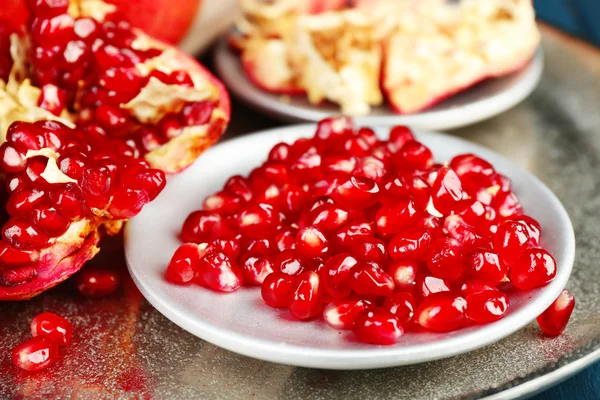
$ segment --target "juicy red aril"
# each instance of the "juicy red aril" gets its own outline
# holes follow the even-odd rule
[[[207,247],[209,250],[214,251],[222,252],[230,258],[233,259],[237,259],[241,252],[241,246],[237,238],[230,237],[226,238],[216,239],[210,243]]]
[[[435,181],[432,186],[432,201],[435,208],[442,214],[447,215],[455,211],[459,211],[462,207],[463,192],[461,182],[459,178],[453,170],[448,168],[440,168]]]
[[[252,191],[248,182],[246,179],[238,175],[232,177],[226,182],[224,186],[224,190],[245,200],[245,201],[249,201],[252,199],[253,195]]]
[[[315,178],[320,175],[321,156],[316,153],[311,153],[307,152],[300,156],[296,161],[291,164],[289,171],[290,177],[296,181],[301,182],[306,182]]]
[[[415,140],[411,130],[405,126],[394,126],[390,131],[389,139],[389,143],[394,146],[396,151],[400,149],[408,142]]]
[[[464,282],[460,285],[460,291],[464,297],[466,297],[472,294],[477,293],[484,291],[499,291],[492,283],[482,280],[478,279],[471,279]]]
[[[374,236],[373,224],[363,219],[357,219],[338,229],[335,234],[334,240],[337,246],[342,248],[349,246],[352,239],[355,238],[361,238],[370,237]]]
[[[46,206],[41,206],[34,209],[31,217],[34,224],[51,237],[58,237],[65,233],[70,225],[70,221],[59,214],[56,209]]]
[[[391,276],[381,269],[371,264],[361,263],[352,267],[349,280],[351,289],[356,293],[360,295],[387,296],[393,292],[395,287],[394,282]]]
[[[73,37],[74,20],[69,14],[62,14],[47,19],[38,17],[34,19],[31,25],[31,33],[34,40],[41,45],[45,47],[49,47],[55,45],[65,45]]]
[[[386,236],[397,233],[409,226],[415,221],[417,215],[413,201],[410,197],[405,197],[407,198],[400,199],[393,205],[389,207],[382,207],[377,213],[375,218],[376,228],[379,234]]]
[[[167,267],[165,275],[168,280],[175,283],[187,283],[192,281],[195,275],[195,272],[198,268],[200,258],[203,254],[197,244],[191,243],[185,243],[178,248],[173,255]]]
[[[345,298],[351,293],[350,283],[350,277],[351,269],[357,264],[357,260],[349,254],[345,253],[340,253],[331,257],[326,261],[322,275],[322,284],[326,293],[331,297],[335,299]]]
[[[40,371],[52,365],[59,359],[59,353],[57,344],[50,336],[44,335],[34,337],[16,346],[12,351],[12,361],[14,365],[26,371],[35,372]]]
[[[261,295],[266,304],[275,308],[287,307],[290,303],[292,295],[292,290],[296,287],[297,277],[276,271],[265,277],[261,289]]]
[[[418,266],[416,262],[408,260],[395,260],[390,263],[386,269],[387,273],[391,276],[394,282],[396,290],[403,291],[412,291],[416,285]]]
[[[42,90],[40,96],[38,100],[38,106],[48,111],[57,116],[60,116],[61,112],[65,109],[66,105],[66,94],[64,90],[59,88],[55,85],[51,84],[47,84],[42,87]]]
[[[226,230],[225,224],[221,216],[214,212],[202,211],[196,211],[189,215],[184,222],[180,236],[183,242],[187,242],[202,243],[218,237]]]
[[[273,264],[271,258],[251,255],[247,255],[240,260],[240,266],[245,283],[259,286],[263,283],[266,277],[273,272]]]
[[[528,290],[543,286],[552,281],[556,274],[556,262],[552,256],[544,249],[529,249],[524,251],[516,262],[512,265],[509,273],[509,277],[512,283],[518,288],[522,290]]]
[[[85,202],[83,194],[78,186],[72,183],[52,188],[50,192],[50,199],[51,199],[55,209],[63,216],[74,221],[82,219],[87,213],[84,203]]]
[[[465,154],[456,156],[450,161],[449,166],[453,169],[456,174],[466,185],[468,187],[476,189],[490,183],[490,178],[495,172],[491,164],[484,160],[472,154]]]
[[[463,270],[463,255],[462,244],[455,239],[447,238],[441,238],[443,239],[438,239],[432,243],[428,261],[428,267],[432,274],[437,277],[454,281],[461,277]]]
[[[182,109],[182,113],[184,120],[186,126],[198,126],[203,125],[209,122],[214,109],[215,109],[215,104],[210,101],[204,101],[188,104]]]
[[[323,291],[318,273],[308,271],[298,275],[297,286],[292,290],[292,294],[289,305],[289,310],[299,319],[309,319],[321,313],[322,307],[322,299]]]
[[[354,325],[352,330],[359,340],[363,342],[376,344],[387,345],[394,344],[404,332],[395,316],[388,311],[380,308],[370,308],[363,311],[355,318]]]
[[[304,271],[304,268],[301,261],[297,256],[294,251],[289,250],[285,250],[277,255],[275,263],[275,267],[281,272],[290,275],[298,275]]]
[[[484,244],[483,237],[476,228],[466,223],[460,215],[448,215],[444,221],[444,229],[450,237],[461,242],[466,250],[469,250],[480,246]]]
[[[456,330],[466,325],[467,320],[466,315],[467,303],[465,299],[449,293],[438,293],[425,298],[418,307],[415,313],[414,319],[420,326],[431,331],[446,332]]]
[[[343,143],[344,139],[348,137],[353,132],[354,128],[352,119],[347,117],[329,117],[318,122],[315,135],[315,139],[325,142],[330,146],[335,146],[336,144]]]
[[[382,178],[380,183],[381,193],[379,200],[383,205],[388,206],[392,206],[400,199],[410,195],[410,190],[405,181],[401,176],[396,175],[392,174],[388,174]]]
[[[349,244],[349,252],[358,259],[365,262],[374,262],[380,264],[385,264],[388,260],[387,250],[384,242],[378,239],[370,237],[354,237]]]
[[[514,220],[520,222],[525,225],[529,236],[529,242],[532,247],[539,247],[540,244],[541,230],[540,224],[534,219],[526,215],[522,215],[514,218]]]
[[[107,296],[115,292],[118,288],[120,284],[120,279],[116,272],[110,270],[98,268],[86,268],[78,274],[75,280],[76,287],[81,294],[87,297],[98,298]]]
[[[330,303],[323,308],[323,318],[328,325],[335,329],[344,330],[352,329],[355,320],[358,314],[367,309],[373,307],[373,303],[369,300],[357,298],[358,299],[338,300]]]
[[[427,255],[428,249],[433,239],[427,230],[409,230],[411,231],[402,232],[397,234],[392,237],[388,245],[388,249],[390,257],[395,260],[408,259],[422,259]]]
[[[215,194],[207,197],[204,201],[203,205],[204,209],[208,211],[212,211],[221,214],[219,215],[227,216],[235,214],[239,210],[241,206],[241,202],[240,198],[234,195],[224,192],[219,192]]]
[[[425,170],[433,165],[433,156],[430,150],[420,142],[413,140],[405,143],[394,157],[394,164],[398,170]]]
[[[242,235],[254,238],[260,238],[272,235],[276,231],[278,222],[278,216],[272,205],[261,203],[253,203],[242,207],[237,218],[239,230]]]
[[[274,241],[275,248],[280,252],[282,252],[285,250],[290,250],[295,248],[295,244],[297,232],[296,228],[289,227],[291,228],[284,228],[279,230],[275,236]]]
[[[360,159],[352,173],[355,176],[364,177],[375,181],[376,182],[380,182],[382,178],[386,175],[387,171],[383,162],[375,157],[368,156]]]
[[[203,284],[216,291],[223,292],[230,292],[234,291],[242,285],[242,275],[234,261],[221,252],[210,252],[200,259],[197,273],[199,281]]]
[[[417,294],[421,297],[427,297],[437,293],[444,292],[450,292],[451,285],[443,279],[428,275],[422,275],[417,278],[416,284]]]
[[[35,206],[44,200],[45,191],[30,187],[25,187],[11,195],[6,204],[6,210],[9,215],[16,217],[27,217],[33,210]]]
[[[357,159],[353,156],[341,154],[329,154],[324,156],[322,160],[322,169],[326,176],[333,176],[344,177],[352,173],[356,167],[357,163]]]
[[[523,212],[523,208],[520,202],[514,193],[509,192],[499,194],[492,202],[492,206],[497,212],[500,217],[505,218],[515,217],[521,215]]]
[[[48,244],[49,238],[46,234],[36,227],[29,221],[21,218],[11,218],[4,226],[2,232],[2,236],[5,241],[12,246],[21,249],[40,249],[44,247]]]
[[[242,242],[242,247],[241,251],[245,252],[246,254],[261,255],[266,255],[272,252],[273,248],[272,242],[268,239],[249,239]]]
[[[374,180],[368,178],[356,176],[351,176],[337,188],[333,195],[335,200],[345,207],[352,209],[362,209],[367,208],[376,203],[379,193],[379,188],[377,184]]]
[[[537,319],[538,324],[545,334],[552,336],[556,336],[561,334],[567,326],[569,319],[575,306],[575,297],[567,290],[563,290],[557,298]]]
[[[310,212],[306,217],[305,222],[307,225],[311,225],[323,232],[328,232],[337,229],[347,222],[349,218],[349,213],[345,210],[333,204],[323,204]]]
[[[288,163],[290,156],[290,146],[285,143],[279,143],[273,147],[270,151],[268,157],[268,161],[276,163]]]
[[[513,221],[509,220],[501,224],[493,238],[494,249],[500,257],[501,261],[509,266],[513,264],[530,245],[530,237],[526,225],[518,221]]]
[[[466,259],[465,265],[466,269],[471,276],[491,282],[493,284],[497,284],[504,281],[507,277],[507,272],[506,268],[499,258],[497,253],[490,250],[484,250],[480,249],[471,253]]]
[[[72,333],[73,329],[71,324],[67,320],[60,316],[51,312],[44,312],[34,317],[30,323],[31,333],[33,337],[43,336],[46,335],[54,341],[60,346],[67,346],[71,341]]]
[[[481,323],[496,321],[504,316],[508,310],[509,302],[508,296],[504,293],[499,291],[491,291],[487,290],[471,294],[466,297],[467,307],[466,315],[470,320]]]
[[[297,232],[295,250],[300,257],[305,259],[323,256],[330,251],[329,242],[323,233],[318,229],[314,227],[305,227]]]
[[[385,299],[382,308],[388,311],[395,316],[401,326],[406,326],[413,318],[416,307],[416,302],[414,297],[410,293],[402,292],[398,292],[392,294]]]

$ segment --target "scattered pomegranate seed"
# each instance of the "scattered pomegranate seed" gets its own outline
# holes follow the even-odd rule
[[[30,325],[32,337],[36,337],[46,335],[53,340],[60,346],[65,346],[70,343],[73,329],[71,324],[64,318],[56,314],[49,312],[44,312],[33,318]]]
[[[81,294],[88,297],[97,298],[108,296],[116,291],[120,284],[120,279],[116,272],[111,270],[96,268],[85,268],[76,278],[76,287]]]
[[[552,336],[558,336],[563,332],[567,325],[575,305],[575,297],[565,288],[557,298],[537,319],[538,324],[545,334]]]
[[[59,355],[57,342],[48,335],[40,335],[32,338],[20,344],[12,350],[12,361],[14,365],[26,371],[35,372],[40,371],[54,364],[58,360]]]
[[[270,307],[288,308],[297,319],[308,320],[319,316],[334,329],[352,329],[359,341],[378,344],[394,344],[405,330],[417,327],[434,332],[453,331],[473,323],[490,323],[509,313],[508,283],[518,290],[527,290],[548,284],[556,275],[556,263],[550,254],[540,247],[541,230],[539,222],[525,215],[508,178],[496,172],[488,162],[472,154],[457,155],[446,165],[434,164],[432,151],[415,139],[407,127],[392,128],[389,141],[379,141],[371,129],[355,129],[349,119],[328,118],[320,123],[313,139],[297,139],[293,144],[278,143],[271,150],[265,163],[252,171],[248,178],[233,175],[220,190],[205,199],[203,209],[190,214],[183,225],[180,238],[206,246],[196,268],[188,258],[182,265],[183,280],[190,281],[197,277],[200,283],[219,291],[233,291],[244,282],[249,285],[260,285],[263,299]],[[11,168],[25,174],[25,179],[40,179],[37,166],[21,159],[21,147],[36,147],[25,125],[15,136],[14,149],[5,152]],[[22,190],[16,180],[12,185],[17,192],[9,208],[13,219],[30,214],[32,209],[46,210],[37,204],[38,190]],[[21,259],[25,269],[35,248],[6,249],[6,254]],[[74,152],[64,169],[75,175],[79,173]],[[24,270],[13,279],[30,279],[28,270]]]
[[[198,244],[190,243],[185,243],[178,248],[172,257],[168,265],[166,272],[166,278],[170,281],[176,283],[188,283],[192,281],[195,275],[200,259],[204,255]]]

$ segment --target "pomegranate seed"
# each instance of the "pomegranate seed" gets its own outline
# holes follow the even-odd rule
[[[49,237],[44,233],[33,225],[28,220],[17,218],[11,218],[4,226],[2,232],[3,239],[10,245],[19,249],[40,249],[48,245]]]
[[[242,275],[235,263],[224,254],[220,252],[210,252],[200,259],[198,269],[198,275],[199,281],[215,291],[224,292],[231,292],[236,290],[242,285]]]
[[[357,159],[353,156],[341,154],[329,154],[324,156],[322,160],[322,169],[325,175],[329,176],[346,177],[352,173],[355,169],[357,165]]]
[[[455,239],[447,238],[441,238],[432,243],[428,260],[428,268],[434,276],[452,281],[459,279],[463,272],[463,257],[462,244]]]
[[[380,183],[381,190],[381,194],[379,199],[380,203],[386,206],[393,206],[398,201],[410,195],[410,189],[407,185],[404,179],[400,176],[392,174],[388,174],[383,177]]]
[[[432,240],[430,233],[426,230],[409,230],[411,231],[402,232],[397,234],[392,237],[388,245],[388,249],[390,257],[395,260],[408,259],[423,259],[427,254],[429,245],[431,244]]]
[[[288,228],[283,228],[278,231],[275,237],[274,242],[275,248],[281,252],[286,250],[290,250],[295,248],[295,244],[297,232],[295,228],[290,227]]]
[[[107,296],[115,292],[118,288],[120,284],[120,279],[116,272],[110,270],[97,268],[87,268],[78,274],[75,282],[78,290],[81,294],[87,297],[98,298]]]
[[[505,219],[518,216],[523,214],[523,208],[517,197],[511,192],[499,194],[492,202],[492,207],[497,210],[498,215]]]
[[[12,361],[14,365],[26,371],[35,372],[40,371],[52,365],[58,360],[59,356],[58,347],[55,341],[50,338],[50,336],[45,335],[41,336],[37,336],[22,343],[13,349],[12,354]]]
[[[484,291],[499,291],[493,284],[483,280],[477,279],[472,279],[466,281],[461,285],[460,290],[463,296],[467,297],[472,294],[477,293]]]
[[[398,199],[395,205],[388,207],[382,207],[377,213],[375,218],[376,226],[378,233],[384,236],[388,236],[399,232],[409,226],[413,224],[416,218],[416,213],[415,206],[411,198]]]
[[[337,144],[343,143],[346,138],[353,133],[354,128],[352,119],[348,117],[330,117],[322,120],[318,122],[315,137],[316,140],[324,142],[333,147]]]
[[[472,154],[464,154],[456,156],[450,161],[449,165],[455,172],[462,182],[466,183],[467,187],[476,188],[489,185],[491,183],[490,178],[495,172],[491,164],[484,160]]]
[[[367,156],[360,159],[352,173],[354,176],[363,177],[373,180],[376,182],[380,182],[387,172],[384,163],[376,157]]]
[[[253,203],[242,207],[237,218],[240,234],[253,238],[262,238],[274,234],[277,229],[278,221],[277,215],[272,205],[261,203]]]
[[[424,170],[431,167],[433,164],[433,157],[431,151],[425,146],[419,142],[414,140],[412,140],[405,143],[400,149],[393,160],[395,165],[398,170]]]
[[[240,265],[245,283],[258,286],[262,285],[266,277],[273,272],[273,262],[267,257],[259,257],[252,255],[245,255],[240,261]]]
[[[33,40],[43,47],[50,47],[54,45],[65,45],[73,37],[74,23],[73,17],[65,13],[48,18],[42,18],[38,17],[34,19],[31,25],[30,30]]]
[[[61,112],[65,109],[66,105],[66,92],[55,85],[51,84],[47,84],[42,86],[42,90],[40,96],[38,100],[38,106],[48,111],[57,116],[60,116]]]
[[[380,264],[386,264],[388,260],[387,250],[384,242],[378,239],[370,237],[355,237],[350,240],[349,247],[351,253],[358,259],[365,262],[374,262]]]
[[[511,267],[509,274],[510,280],[518,289],[527,290],[543,286],[552,281],[556,274],[556,262],[552,256],[544,249],[529,249],[524,251],[517,261]]]
[[[457,297],[448,293],[439,293],[426,297],[418,307],[415,313],[415,321],[422,327],[429,330],[439,332],[447,332],[456,330],[466,325],[466,315],[467,303],[465,299],[461,297]]]
[[[205,211],[195,211],[187,217],[183,225],[181,233],[181,240],[185,242],[203,243],[221,236],[227,229],[221,216],[217,213]]]
[[[178,248],[173,255],[167,267],[165,275],[168,280],[175,283],[188,283],[192,281],[199,266],[199,262],[204,253],[197,244],[191,243],[185,243]]]
[[[323,204],[310,212],[307,216],[305,222],[307,225],[311,225],[323,232],[328,232],[337,229],[346,223],[349,218],[349,213],[345,210],[333,204]]]
[[[563,290],[557,298],[541,315],[537,317],[537,321],[540,327],[546,335],[557,336],[563,332],[567,325],[570,317],[575,306],[575,297],[567,290]]]
[[[471,276],[488,281],[493,284],[497,284],[506,280],[507,278],[507,270],[503,263],[501,263],[497,253],[490,250],[485,250],[479,249],[470,254],[466,259],[465,266]]]
[[[540,224],[534,219],[526,215],[522,215],[514,218],[514,220],[524,224],[527,230],[529,237],[529,242],[532,247],[539,247],[540,244],[541,230]]]
[[[512,221],[508,220],[500,225],[497,232],[492,239],[493,241],[494,249],[498,254],[502,262],[509,266],[513,264],[530,245],[530,237],[526,225],[517,221]]]
[[[36,227],[42,230],[50,237],[58,237],[64,234],[67,230],[70,224],[70,221],[62,216],[53,208],[46,206],[41,206],[34,209],[31,218]]]
[[[414,141],[414,137],[411,130],[407,127],[403,126],[394,126],[390,131],[389,139],[389,143],[394,146],[394,149],[398,150],[402,148],[406,143],[410,141]]]
[[[290,275],[298,275],[304,271],[303,265],[298,257],[297,257],[295,252],[291,250],[285,250],[277,255],[275,263],[275,267],[281,272]]]
[[[481,323],[497,321],[504,316],[508,310],[509,302],[508,296],[506,294],[499,291],[491,291],[487,290],[471,294],[466,297],[467,307],[466,315],[470,320]]]
[[[410,189],[410,194],[412,197],[416,207],[419,210],[423,210],[427,207],[430,197],[431,192],[431,188],[428,184],[422,177],[418,176],[414,176],[406,180]]]
[[[213,112],[215,108],[215,104],[210,101],[203,101],[186,105],[182,110],[182,114],[184,119],[185,126],[198,126],[203,125],[209,123]],[[193,86],[193,81],[192,83],[188,86]]]
[[[296,244],[295,249],[297,254],[302,258],[307,259],[326,255],[330,249],[328,240],[322,232],[315,227],[306,227],[298,231],[296,238]]]
[[[414,298],[410,293],[402,292],[398,292],[392,294],[385,299],[382,308],[388,311],[395,316],[401,326],[406,326],[413,318],[416,306],[416,302]]]
[[[44,312],[33,318],[30,324],[32,337],[37,337],[46,335],[54,341],[60,346],[67,346],[71,341],[72,333],[73,329],[71,324],[67,320],[60,316],[51,312]]]
[[[444,221],[444,229],[450,237],[455,239],[461,242],[466,250],[471,250],[484,244],[483,238],[476,228],[466,223],[460,215],[448,215]]]
[[[342,330],[347,330],[352,329],[355,320],[358,314],[367,309],[373,307],[373,303],[371,301],[364,299],[351,299],[347,300],[339,300],[331,303],[324,307],[323,312],[323,318],[328,325],[335,329]]]
[[[272,307],[277,308],[288,307],[290,303],[292,295],[292,290],[296,287],[297,277],[276,271],[265,277],[261,289],[261,295],[266,304]]]
[[[368,155],[372,146],[370,144],[365,138],[358,136],[347,138],[343,145],[345,151],[353,156],[358,157],[364,157]]]
[[[268,157],[269,162],[278,163],[288,163],[290,160],[290,146],[285,143],[279,143],[273,147],[270,151]]]
[[[444,292],[449,292],[451,285],[443,279],[428,275],[418,276],[416,284],[417,293],[420,297],[424,298],[437,293]]]
[[[244,178],[238,175],[230,177],[224,186],[224,190],[232,194],[241,198],[246,202],[251,200],[253,196],[252,190],[250,188],[248,181]]]
[[[406,260],[395,260],[390,262],[387,268],[387,272],[392,278],[394,282],[396,290],[402,291],[404,292],[413,290],[415,288],[418,269],[417,262]]]
[[[374,237],[374,232],[373,227],[371,223],[364,219],[357,219],[347,224],[336,231],[334,239],[337,246],[340,247],[348,247],[350,243],[353,238],[359,238]]]
[[[331,298],[338,299],[347,297],[351,293],[350,284],[350,277],[351,269],[357,264],[357,260],[349,254],[345,253],[339,253],[329,258],[325,263],[322,278],[322,283],[325,291]]]
[[[268,255],[273,251],[274,247],[273,243],[268,239],[246,239],[248,240],[243,240],[242,244],[241,249],[244,253],[255,255]]]
[[[289,172],[291,178],[298,182],[306,182],[314,179],[320,176],[321,156],[316,153],[311,153],[307,152],[300,156],[296,161],[291,164]]]
[[[335,200],[344,207],[352,209],[362,209],[367,208],[376,203],[379,193],[379,188],[377,184],[374,180],[364,177],[352,176],[339,186],[333,194]]]
[[[229,216],[234,214],[240,209],[241,205],[241,198],[223,191],[207,197],[204,201],[203,206],[204,210],[215,212],[223,216]]]
[[[84,218],[87,213],[87,211],[84,205],[84,196],[79,187],[72,183],[55,187],[53,187],[49,194],[55,209],[63,216],[74,221]]]
[[[453,212],[460,211],[463,207],[462,201],[463,197],[463,192],[461,182],[456,173],[451,168],[439,168],[436,179],[432,186],[432,202],[436,209],[442,214],[447,215]]]
[[[360,295],[384,296],[388,296],[393,292],[395,287],[394,282],[391,276],[381,269],[371,264],[364,263],[360,263],[352,268],[349,281],[351,289],[356,293]]]
[[[363,311],[356,316],[353,328],[353,332],[360,341],[369,343],[385,345],[394,344],[404,332],[395,316],[388,311],[380,308],[370,308]]]
[[[291,299],[289,305],[289,309],[295,317],[302,320],[311,318],[321,313],[322,307],[322,289],[320,282],[319,276],[316,272],[308,271],[299,275],[296,287],[293,289]]]

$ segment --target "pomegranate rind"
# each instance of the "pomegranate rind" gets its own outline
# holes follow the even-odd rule
[[[64,281],[80,269],[86,262],[92,258],[99,252],[98,243],[100,239],[100,235],[97,229],[94,229],[86,236],[81,237],[81,241],[77,241],[69,243],[58,243],[42,251],[39,261],[36,266],[37,272],[37,276],[31,281],[11,287],[0,286],[0,301],[15,300],[26,300],[32,298]]]

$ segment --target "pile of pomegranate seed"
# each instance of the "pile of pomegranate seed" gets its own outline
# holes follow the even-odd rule
[[[13,62],[10,51],[11,42],[10,39],[11,34],[15,31],[13,27],[6,21],[0,21],[0,80],[7,81],[12,68]]]
[[[32,337],[14,348],[12,352],[12,360],[14,365],[26,371],[35,372],[45,369],[55,363],[59,358],[59,347],[70,345],[73,328],[71,324],[64,318],[56,314],[49,312],[45,312],[34,317],[30,324]]]
[[[538,222],[525,215],[509,179],[496,171],[490,163],[472,154],[458,155],[443,165],[435,163],[431,150],[416,140],[408,127],[393,127],[388,141],[378,140],[374,132],[367,128],[356,129],[349,118],[331,118],[319,122],[314,138],[297,140],[291,145],[280,143],[273,147],[265,163],[251,172],[248,178],[232,176],[222,190],[206,198],[203,209],[190,214],[183,224],[180,238],[185,242],[174,255],[166,271],[167,279],[180,283],[194,282],[218,291],[233,291],[243,284],[260,285],[263,300],[272,307],[287,307],[296,318],[304,320],[320,316],[335,329],[352,329],[360,341],[381,344],[393,344],[404,332],[418,327],[437,332],[453,331],[469,325],[496,321],[505,315],[510,307],[506,289],[527,290],[547,285],[556,275],[555,259],[540,246],[541,230]]]
[[[141,50],[133,44],[137,37],[131,25],[116,12],[109,13],[102,22],[86,17],[73,17],[68,12],[69,0],[38,0],[28,2],[33,16],[28,27],[33,44],[31,51],[33,81],[43,89],[38,105],[57,115],[66,108],[72,110],[76,105],[78,113],[78,124],[87,136],[100,137],[110,136],[126,143],[138,155],[154,150],[180,134],[185,126],[202,125],[208,123],[217,104],[213,101],[188,102],[182,108],[166,115],[156,124],[145,124],[138,121],[126,110],[120,107],[136,97],[153,77],[166,84],[192,88],[195,84],[187,71],[177,70],[166,73],[156,68],[148,74],[143,74],[138,68],[142,63],[161,55],[162,49]]]
[[[63,235],[67,238],[70,226],[75,223],[98,226],[98,218],[119,220],[129,218],[138,213],[145,204],[154,199],[166,183],[164,172],[156,169],[151,169],[146,161],[136,159],[121,142],[94,143],[93,150],[89,138],[80,132],[55,121],[40,121],[35,123],[15,122],[8,129],[5,142],[0,147],[0,167],[6,174],[7,191],[10,195],[6,204],[8,219],[2,229],[2,240],[0,244],[0,286],[13,286],[35,278],[37,272],[36,265],[43,249],[60,240]]]

